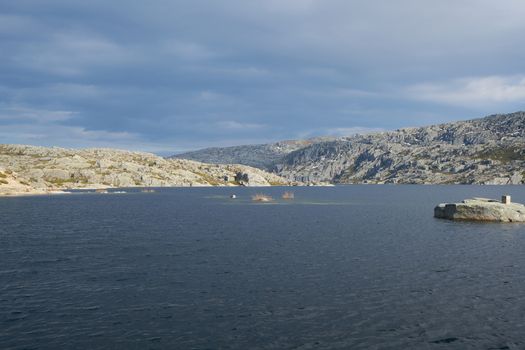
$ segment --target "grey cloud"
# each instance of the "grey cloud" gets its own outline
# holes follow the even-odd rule
[[[18,0],[0,4],[0,105],[2,109],[0,131],[12,130],[11,140],[28,143],[42,140],[11,129],[14,122],[22,129],[30,130],[30,120],[17,110],[41,111],[40,130],[84,130],[77,139],[53,138],[69,147],[85,138],[86,143],[104,146],[123,145],[118,135],[134,135],[128,141],[145,148],[165,151],[223,144],[283,139],[361,128],[384,129],[479,116],[491,112],[503,112],[523,108],[521,85],[507,79],[524,75],[522,35],[525,30],[525,6],[521,0],[506,0],[496,3],[487,0],[437,1],[400,0],[346,1],[341,0],[237,1],[124,1]],[[495,104],[483,104],[480,97],[493,93]],[[55,111],[69,111],[68,118],[59,119]],[[466,77],[475,77],[476,81],[465,82]],[[94,139],[96,133],[107,136]],[[499,82],[490,77],[501,77]]]

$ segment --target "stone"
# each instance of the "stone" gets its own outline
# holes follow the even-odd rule
[[[61,181],[68,180],[71,178],[70,173],[69,171],[61,169],[44,169],[43,172],[43,176],[45,180],[50,181]]]
[[[435,207],[434,212],[434,217],[439,218],[453,220],[484,221],[501,222],[525,222],[525,205],[517,203],[510,203],[506,204],[494,199],[476,198],[463,200],[461,203],[442,203]]]
[[[31,169],[27,172],[27,176],[28,178],[39,179],[44,177],[44,171],[40,169]]]
[[[112,160],[104,159],[100,159],[96,161],[96,165],[101,169],[107,169],[114,166],[114,162],[110,161]]]
[[[66,167],[70,169],[83,169],[88,168],[92,165],[91,164],[87,162],[84,158],[78,155],[75,155],[71,157],[63,157],[55,159],[52,163],[58,168],[62,167]]]
[[[137,164],[129,162],[121,162],[118,166],[120,169],[125,171],[132,172],[136,172],[141,173],[139,172],[144,172],[145,168],[145,167],[139,164]]]
[[[509,183],[510,184],[516,185],[521,184],[523,183],[525,179],[523,175],[519,172],[515,172],[510,178]]]

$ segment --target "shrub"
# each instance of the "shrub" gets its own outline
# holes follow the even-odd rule
[[[253,196],[252,195],[252,200],[255,201],[264,202],[268,202],[273,201],[273,198],[271,196],[263,194],[257,194]]]
[[[294,193],[292,192],[286,191],[288,192],[284,192],[284,194],[282,196],[283,199],[289,200],[294,199]]]
[[[507,147],[509,148],[502,147],[486,150],[476,154],[476,158],[488,159],[497,160],[506,163],[516,160],[525,160],[525,152],[523,152],[523,149],[516,147]]]

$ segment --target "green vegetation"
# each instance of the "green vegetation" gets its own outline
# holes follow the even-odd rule
[[[53,179],[47,180],[47,182],[59,187],[63,187],[67,184],[71,184],[78,183],[87,184],[89,180],[85,177],[76,177],[78,178],[60,179]]]
[[[195,172],[195,174],[202,178],[205,181],[211,185],[216,186],[225,184],[224,183],[224,181],[220,181],[220,180],[215,178],[212,176],[205,173],[199,172]]]
[[[334,181],[337,182],[342,183],[340,182],[346,183],[344,182],[353,183],[360,183],[361,179],[351,178],[357,173],[357,169],[355,165],[356,164],[352,164],[346,168],[343,173],[342,173],[334,178]]]
[[[488,150],[485,150],[475,155],[475,158],[488,159],[500,161],[506,163],[513,161],[520,160],[525,160],[525,153],[523,148],[515,147],[500,147],[492,149]]]
[[[285,186],[286,184],[282,182],[278,181],[268,181],[271,186]]]

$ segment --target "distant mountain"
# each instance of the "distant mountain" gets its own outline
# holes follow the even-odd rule
[[[242,164],[249,164],[270,170],[286,178],[308,182],[329,181],[335,183],[414,183],[443,184],[447,183],[482,184],[523,184],[525,180],[525,112],[517,112],[512,114],[494,115],[479,119],[415,128],[407,128],[393,131],[311,142],[303,146],[300,141],[294,141],[293,147],[283,149],[279,152],[274,152],[269,156],[272,145],[246,146],[214,149],[213,156],[207,159],[210,154],[207,150],[192,152],[200,161],[208,161],[213,158],[213,162],[232,161]]]
[[[301,149],[312,144],[324,141],[333,140],[334,138],[327,138],[318,138],[302,140],[283,141],[269,144],[251,145],[224,147],[215,147],[174,155],[168,158],[175,158],[188,159],[206,163],[217,164],[242,164],[266,170],[274,169],[276,163],[280,162],[284,156],[296,150]]]

